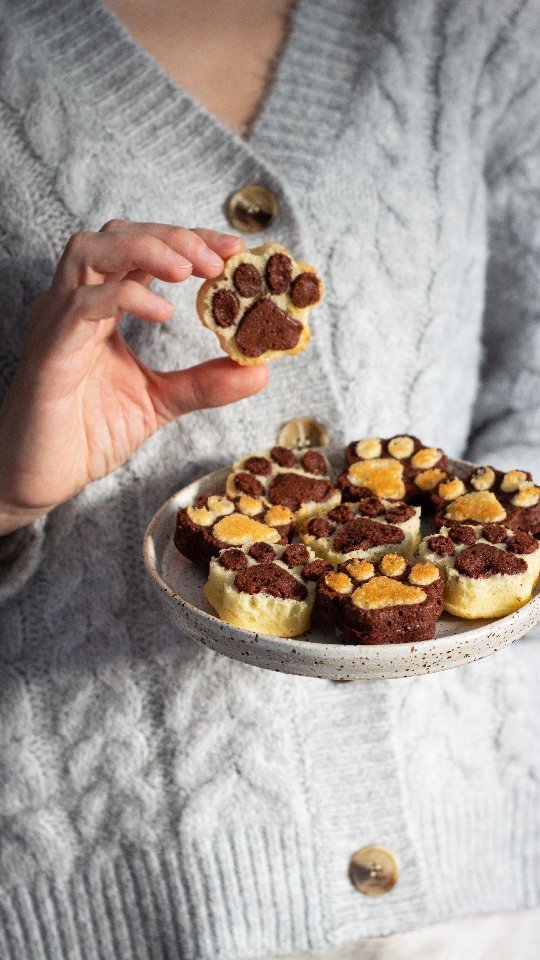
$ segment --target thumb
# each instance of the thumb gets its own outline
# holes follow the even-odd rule
[[[163,373],[151,370],[151,394],[158,417],[165,423],[185,413],[204,408],[219,406],[232,403],[258,392],[267,385],[269,378],[269,370],[265,365],[241,366],[228,358],[211,360],[185,370]]]

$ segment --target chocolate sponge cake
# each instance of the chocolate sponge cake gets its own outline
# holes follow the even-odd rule
[[[345,450],[345,469],[337,481],[343,493],[343,500],[348,502],[355,501],[367,496],[374,495],[382,499],[419,503],[428,501],[430,491],[447,476],[448,462],[445,453],[438,448],[424,446],[418,438],[410,435],[397,435],[390,438],[369,437],[349,444]]]
[[[242,549],[227,549],[211,561],[209,578],[204,590],[207,598],[222,620],[249,629],[281,637],[297,636],[309,629],[315,597],[316,580],[325,568],[324,562],[318,560],[303,544],[277,545],[261,542]]]
[[[258,541],[270,543],[286,543],[294,531],[295,525],[291,511],[283,506],[274,507],[264,500],[242,494],[233,498],[209,494],[204,494],[198,497],[194,505],[178,510],[174,538],[175,545],[180,552],[206,572],[212,557],[227,547],[248,545]]]
[[[444,606],[449,613],[468,619],[497,617],[509,614],[528,601],[540,574],[540,542],[527,532],[521,531],[515,532],[503,524],[491,523],[480,525],[453,523],[440,529],[439,534],[425,538],[420,546],[420,557],[445,571],[446,579]]]
[[[420,508],[400,502],[383,501],[373,496],[354,503],[342,504],[333,508],[324,515],[310,519],[300,535],[302,541],[318,555],[336,565],[353,558],[365,559],[375,563],[387,552],[401,553],[411,561],[420,541]]]
[[[259,364],[286,354],[294,355],[305,349],[310,338],[309,312],[322,299],[323,287],[321,278],[311,265],[294,259],[286,248],[273,241],[256,248],[242,251],[227,260],[222,275],[216,279],[205,281],[200,288],[197,300],[197,310],[202,323],[216,334],[223,349],[238,363],[244,365]]]
[[[376,564],[356,559],[348,561],[337,570],[326,573],[318,580],[316,596],[316,610],[321,616],[343,632],[338,642],[365,644],[383,644],[427,640],[434,636],[437,622],[443,609],[444,574],[433,563],[416,563],[411,566],[402,555],[387,554]]]
[[[534,484],[530,473],[519,470],[512,470],[505,473],[490,466],[481,466],[474,469],[463,479],[451,475],[436,486],[431,495],[436,514],[436,523],[438,527],[451,522],[479,524],[502,523],[514,530],[523,530],[535,534],[540,533],[540,487]]]
[[[235,497],[244,494],[255,497],[263,497],[272,504],[289,508],[299,521],[324,511],[340,503],[341,495],[331,479],[329,461],[320,451],[310,448],[304,451],[295,451],[285,447],[277,446],[270,450],[247,455],[235,463],[226,483],[226,490],[229,497]]]

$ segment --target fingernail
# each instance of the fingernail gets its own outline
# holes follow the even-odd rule
[[[222,270],[224,265],[223,260],[216,254],[210,250],[205,253],[204,258],[206,263],[209,267],[217,269]]]
[[[174,251],[170,249],[167,254],[167,259],[173,266],[185,268],[191,268],[191,262],[185,258]]]

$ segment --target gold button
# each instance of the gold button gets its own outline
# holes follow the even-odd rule
[[[356,890],[368,896],[377,896],[387,892],[393,888],[399,878],[399,869],[396,859],[386,848],[375,846],[367,846],[355,852],[351,858],[349,866],[349,877]]]
[[[278,203],[274,194],[269,190],[263,187],[254,185],[248,185],[235,192],[227,201],[225,211],[229,223],[237,230],[247,233],[255,233],[264,230],[274,218],[278,209]]]
[[[324,427],[315,421],[305,418],[296,418],[283,425],[278,434],[277,439],[277,444],[289,448],[300,451],[307,449],[309,447],[326,447],[329,443],[328,435]]]

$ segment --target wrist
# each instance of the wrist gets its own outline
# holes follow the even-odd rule
[[[26,509],[20,509],[12,505],[6,504],[0,500],[0,538],[8,535],[27,526],[46,513],[48,511],[41,509],[30,510]]]
[[[17,449],[17,432],[13,425],[13,417],[9,418],[12,406],[9,393],[0,409],[0,450],[3,454],[0,472],[0,537],[6,536],[27,526],[50,511],[53,506],[34,498],[34,487],[39,487],[33,480],[32,475],[22,473],[13,466],[13,451]]]

